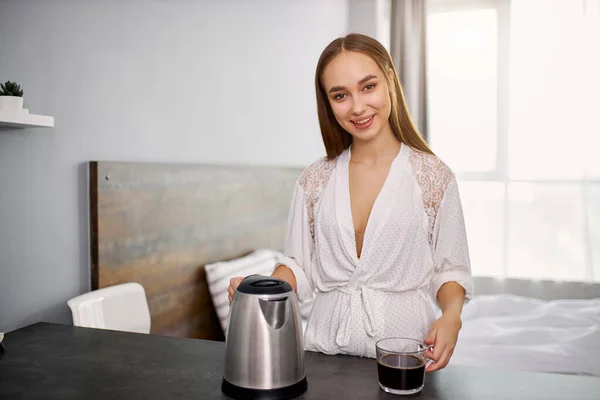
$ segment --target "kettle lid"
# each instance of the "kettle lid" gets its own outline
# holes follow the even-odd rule
[[[238,292],[249,294],[261,295],[284,294],[293,291],[293,290],[290,284],[280,279],[268,276],[252,275],[245,278],[240,284],[237,289]]]

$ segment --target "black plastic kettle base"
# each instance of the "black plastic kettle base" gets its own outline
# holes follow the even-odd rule
[[[235,399],[252,400],[276,400],[291,399],[300,396],[306,391],[308,387],[306,377],[297,383],[290,386],[274,389],[252,389],[240,387],[232,384],[223,378],[222,389],[223,393],[230,397]]]

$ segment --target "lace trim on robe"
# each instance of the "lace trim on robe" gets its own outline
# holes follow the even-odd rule
[[[326,185],[330,178],[335,165],[335,161],[323,158],[309,166],[303,173],[300,178],[299,183],[303,190],[305,195],[305,202],[307,209],[309,228],[313,246],[314,249],[315,238],[314,215],[314,211],[319,201],[323,189]]]
[[[430,247],[434,248],[434,230],[439,209],[449,184],[454,178],[454,174],[447,165],[436,156],[416,150],[411,149],[409,161],[414,171],[417,183],[421,188],[425,212],[428,218],[428,239]]]

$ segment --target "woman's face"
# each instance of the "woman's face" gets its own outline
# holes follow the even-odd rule
[[[342,52],[332,59],[323,71],[322,82],[335,117],[339,124],[356,139],[367,141],[372,139],[385,129],[391,130],[389,120],[391,109],[390,95],[387,82],[382,72],[374,60],[364,54],[356,52]]]

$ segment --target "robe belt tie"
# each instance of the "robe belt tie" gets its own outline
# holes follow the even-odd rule
[[[355,318],[360,314],[362,308],[362,321],[365,329],[368,336],[375,337],[374,318],[374,312],[372,295],[374,290],[364,286],[358,288],[340,287],[335,289],[351,296],[343,301],[349,302],[341,318],[340,326],[336,338],[336,344],[341,347],[346,347],[349,345],[352,331],[352,324],[356,323]]]

